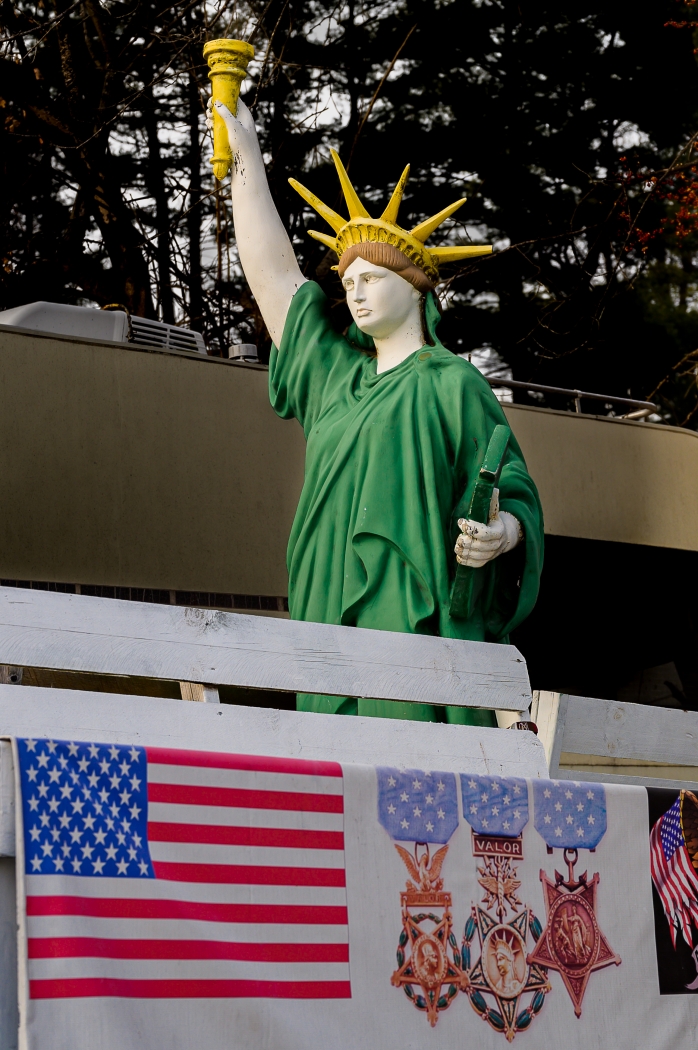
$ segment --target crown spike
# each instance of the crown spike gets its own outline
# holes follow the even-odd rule
[[[300,184],[297,180],[290,178],[289,183],[313,209],[317,211],[320,216],[324,218],[336,233],[346,224],[346,220],[331,208],[323,203],[316,195]]]
[[[330,236],[313,230],[307,230],[308,235],[320,242],[333,251],[337,252],[337,242],[336,238]]]
[[[394,190],[389,203],[385,210],[381,216],[381,220],[387,222],[394,224],[396,223],[399,209],[410,170],[409,163],[405,168]]]
[[[431,248],[429,250],[429,254],[435,261],[437,265],[442,264],[459,261],[468,258],[472,258],[485,255],[492,253],[493,249],[492,245],[484,246],[465,245],[467,246],[450,246]]]
[[[459,208],[465,203],[466,198],[462,198],[430,218],[421,223],[410,231],[412,236],[424,243],[437,227],[455,212]]]
[[[369,214],[361,202],[336,151],[333,149],[330,150],[336,168],[345,199],[349,212],[350,220],[359,218],[370,219]]]

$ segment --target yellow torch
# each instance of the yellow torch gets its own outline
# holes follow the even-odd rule
[[[241,83],[247,74],[247,66],[254,54],[254,47],[245,41],[233,39],[218,39],[205,43],[202,53],[207,60],[210,71],[208,75],[212,85],[212,102],[220,101],[225,104],[232,114],[236,116]],[[232,159],[226,128],[222,119],[214,108],[212,113],[214,153],[211,162],[216,179],[222,180],[230,170]]]

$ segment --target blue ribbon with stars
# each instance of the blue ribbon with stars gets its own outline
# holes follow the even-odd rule
[[[595,849],[605,833],[607,824],[605,787],[601,784],[566,781],[552,781],[538,780],[533,782],[534,810],[534,826],[548,846],[566,849],[581,848]]]
[[[455,774],[412,770],[402,770],[386,767],[378,767],[378,810],[379,822],[394,840],[444,844],[449,841],[459,822]]]
[[[477,834],[507,837],[516,837],[521,834],[529,819],[528,792],[526,780],[521,778],[482,776],[460,774],[464,818]]]
[[[155,878],[147,839],[147,758],[143,747],[17,738],[24,837],[26,874],[102,877]]]

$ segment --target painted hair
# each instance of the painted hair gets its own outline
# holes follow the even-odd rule
[[[370,263],[381,266],[396,273],[419,291],[423,296],[434,289],[434,285],[423,270],[410,261],[404,254],[391,244],[380,242],[369,241],[351,245],[342,253],[337,269],[341,279],[349,265],[357,258],[361,258]]]

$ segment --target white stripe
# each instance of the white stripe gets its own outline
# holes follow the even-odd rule
[[[150,852],[153,862],[162,861],[182,863],[273,866],[332,869],[340,869],[344,867],[344,850],[316,850],[287,848],[168,842],[157,841],[150,844]]]
[[[97,898],[176,900],[210,903],[290,904],[330,906],[346,906],[345,887],[314,887],[247,885],[175,882],[161,879],[95,878],[72,876],[55,876],[27,875],[27,895],[63,896]]]
[[[335,944],[348,943],[348,926],[334,925],[254,923],[225,923],[171,919],[166,920],[116,919],[79,916],[38,916],[27,918],[28,936],[32,938],[83,937],[126,939],[203,940],[249,943],[312,943]]]
[[[130,980],[199,979],[239,980],[250,981],[261,980],[310,981],[349,980],[349,968],[347,963],[267,963],[225,960],[157,960],[108,959],[90,958],[29,959],[29,980],[64,978],[104,977]]]
[[[148,782],[195,786],[239,788],[251,790],[262,790],[289,793],[305,793],[329,795],[343,795],[343,777],[332,777],[262,772],[204,767],[179,766],[148,762]]]
[[[148,821],[231,826],[281,828],[286,829],[343,831],[343,814],[291,811],[264,810],[223,806],[218,807],[149,802],[148,807]]]

